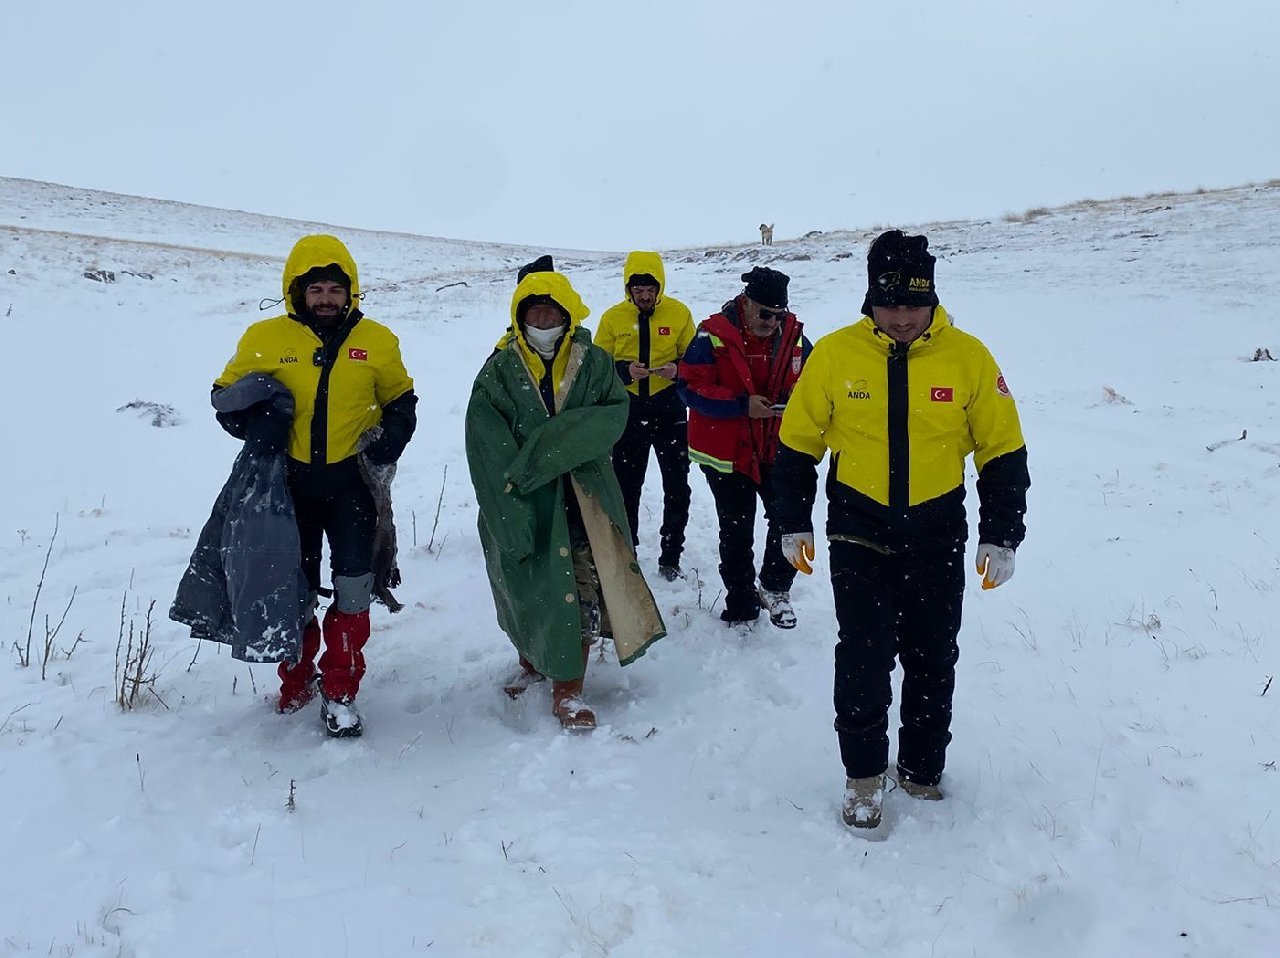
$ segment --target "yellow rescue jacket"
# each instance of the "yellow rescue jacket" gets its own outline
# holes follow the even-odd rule
[[[665,270],[660,256],[657,252],[635,251],[627,256],[623,270],[624,300],[604,311],[596,332],[594,342],[612,356],[627,389],[634,396],[655,395],[675,385],[675,381],[652,375],[645,380],[633,381],[626,369],[633,360],[652,370],[681,359],[697,331],[689,308],[679,300],[665,296]],[[626,288],[627,278],[637,274],[649,274],[657,279],[659,286],[657,303],[652,315],[643,321]]]
[[[287,259],[282,278],[284,300],[288,313],[255,323],[242,335],[234,355],[215,382],[216,387],[227,386],[252,372],[268,373],[286,386],[294,395],[295,411],[288,447],[289,457],[304,463],[336,463],[356,454],[359,435],[381,421],[382,407],[414,388],[403,363],[398,339],[388,328],[364,316],[354,307],[361,293],[356,265],[342,241],[330,235],[311,235],[298,240]],[[350,279],[353,327],[336,351],[331,364],[325,367],[322,339],[298,317],[298,304],[293,303],[291,287],[293,280],[314,268],[337,264]]]
[[[964,459],[972,452],[979,475],[979,493],[983,501],[982,540],[1016,546],[1022,540],[1027,478],[1025,445],[1016,404],[994,359],[981,340],[953,326],[944,308],[936,306],[929,330],[905,347],[879,331],[870,317],[823,337],[816,344],[790,397],[779,434],[782,443],[819,461],[831,450],[828,530],[893,547],[913,538],[964,539]],[[839,494],[831,480],[855,494]]]

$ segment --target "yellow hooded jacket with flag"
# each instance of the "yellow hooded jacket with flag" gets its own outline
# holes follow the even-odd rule
[[[254,323],[241,337],[234,355],[215,382],[215,387],[229,386],[251,372],[269,373],[287,387],[294,396],[296,408],[289,439],[288,456],[303,463],[328,464],[339,462],[355,454],[360,435],[381,421],[382,408],[414,388],[403,362],[398,339],[388,328],[355,310],[361,292],[356,264],[344,244],[332,235],[305,236],[292,247],[281,278],[286,314]],[[292,281],[314,268],[337,264],[350,279],[351,307],[358,317],[327,371],[318,361],[323,340],[298,317],[300,304],[293,301]]]
[[[898,344],[878,329],[870,317],[825,336],[816,344],[791,395],[779,432],[783,447],[773,477],[784,512],[783,532],[806,531],[812,525],[798,513],[800,503],[813,501],[813,479],[799,480],[796,470],[811,472],[829,449],[833,455],[828,478],[828,535],[863,541],[892,550],[965,540],[968,534],[963,505],[965,458],[972,453],[978,472],[980,541],[1016,547],[1023,540],[1026,491],[1030,484],[1025,445],[1016,404],[992,355],[980,340],[954,326],[944,308],[936,306],[930,328],[910,345]]]
[[[595,343],[612,356],[619,374],[632,396],[653,396],[675,385],[675,381],[656,376],[633,382],[628,367],[633,360],[652,370],[681,359],[697,331],[689,308],[681,301],[665,295],[665,270],[660,256],[657,252],[633,251],[626,257],[623,272],[624,300],[606,310],[602,316],[595,335]],[[643,320],[626,287],[628,278],[638,274],[650,274],[658,280],[659,288],[657,303],[651,316]]]

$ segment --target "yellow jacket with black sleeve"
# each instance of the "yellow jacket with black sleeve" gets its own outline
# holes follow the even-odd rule
[[[792,393],[779,433],[782,443],[773,477],[782,533],[809,531],[816,488],[816,465],[830,449],[832,456],[827,480],[829,537],[859,542],[886,552],[951,547],[966,540],[964,459],[972,453],[978,472],[980,542],[1016,548],[1025,536],[1026,493],[1030,484],[1026,448],[1015,403],[995,360],[979,339],[955,327],[943,308],[936,305],[929,329],[910,344],[899,344],[878,329],[869,317],[822,338],[815,346]]]
[[[294,301],[293,281],[313,268],[337,264],[349,278],[352,304],[358,301],[360,290],[356,264],[344,245],[334,236],[316,235],[301,238],[287,258],[282,280],[286,314],[255,323],[242,335],[234,355],[215,382],[215,389],[232,384],[251,372],[269,373],[292,392],[296,406],[288,444],[288,455],[294,460],[315,465],[336,463],[355,455],[360,434],[382,421],[385,408],[403,397],[412,400],[413,381],[405,369],[397,337],[386,327],[353,308],[337,330],[320,330],[299,318],[302,304]],[[409,404],[407,432],[412,434],[412,405],[401,401],[396,408]]]
[[[665,295],[665,270],[660,256],[657,252],[637,251],[627,255],[623,271],[624,300],[604,311],[593,341],[613,357],[618,374],[632,397],[645,400],[674,386],[675,381],[654,375],[634,382],[628,367],[633,360],[651,369],[678,362],[694,337],[696,329],[689,308],[680,301]],[[626,285],[629,278],[638,274],[649,274],[657,280],[659,288],[657,303],[652,313],[645,316],[631,300]]]

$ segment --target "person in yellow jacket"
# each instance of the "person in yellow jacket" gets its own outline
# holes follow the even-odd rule
[[[822,338],[813,349],[784,413],[774,474],[784,554],[800,571],[811,572],[814,544],[811,513],[816,491],[816,465],[829,452],[827,538],[839,634],[835,652],[835,725],[847,778],[843,818],[852,827],[879,825],[889,755],[888,718],[895,655],[903,669],[896,773],[899,786],[913,798],[937,800],[949,741],[964,584],[964,545],[969,532],[963,503],[965,459],[972,454],[978,474],[979,509],[977,563],[987,588],[1001,585],[1013,575],[1015,551],[1025,536],[1026,494],[1030,484],[1026,449],[1015,402],[995,361],[981,340],[955,327],[938,300],[928,239],[894,230],[877,237],[868,252],[868,289],[861,320]]]
[[[368,639],[376,507],[359,468],[358,453],[375,467],[397,462],[416,427],[414,383],[405,369],[397,337],[386,327],[363,315],[357,305],[361,293],[356,265],[345,245],[333,235],[310,235],[298,240],[287,259],[282,280],[285,314],[255,323],[242,335],[233,357],[214,384],[214,393],[252,373],[266,373],[293,393],[295,411],[291,421],[277,425],[287,436],[287,478],[300,536],[302,568],[314,596],[319,594],[322,539],[328,537],[334,596],[323,622],[324,653],[319,660],[322,717],[331,736],[359,735],[363,725],[353,704],[365,669],[363,649]],[[314,614],[304,628],[300,661],[280,664],[280,712],[297,711],[313,697],[322,630]],[[272,413],[265,403],[233,415],[218,413],[218,421],[236,438],[271,426],[260,421]]]
[[[626,430],[613,448],[612,462],[622,491],[634,546],[639,544],[639,506],[651,448],[656,455],[663,485],[663,516],[660,532],[659,573],[670,582],[679,575],[691,500],[686,409],[675,386],[678,364],[696,333],[691,313],[685,304],[665,294],[665,270],[659,253],[635,250],[626,257],[623,272],[625,298],[602,314],[594,342],[613,357],[616,370],[631,397]]]

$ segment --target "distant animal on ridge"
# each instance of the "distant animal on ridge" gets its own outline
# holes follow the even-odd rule
[[[759,227],[761,238],[762,245],[773,245],[773,224],[765,224],[761,223]]]

